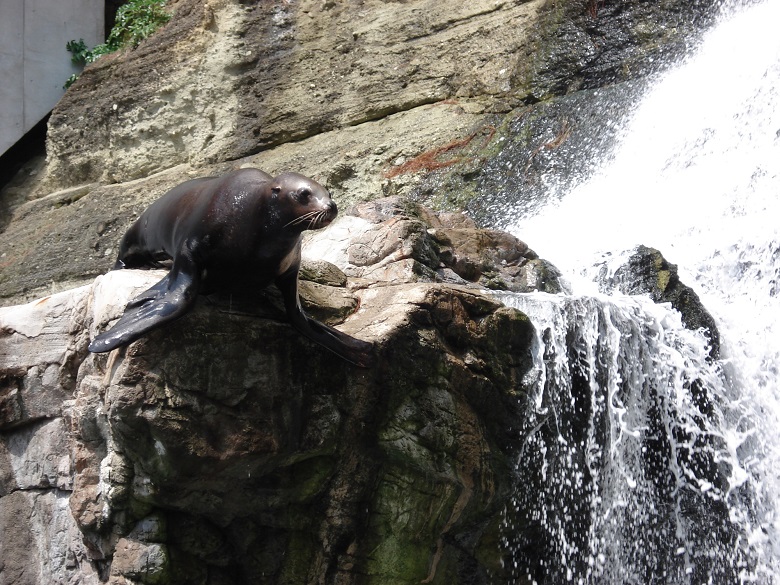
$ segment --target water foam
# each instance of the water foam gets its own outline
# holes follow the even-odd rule
[[[580,446],[595,455],[579,464],[601,466],[588,472],[594,481],[590,512],[580,511],[579,524],[587,517],[587,537],[559,536],[560,567],[581,559],[581,570],[557,575],[575,582],[639,582],[651,575],[660,582],[718,582],[718,562],[743,563],[736,577],[743,582],[772,582],[780,577],[780,472],[780,284],[780,37],[775,30],[780,18],[780,3],[776,0],[741,10],[714,29],[697,52],[659,81],[627,122],[619,148],[587,182],[555,198],[558,203],[516,220],[510,230],[563,270],[581,296],[565,300],[538,294],[512,302],[527,311],[543,336],[583,337],[581,355],[594,362],[587,367],[592,404],[603,402],[602,417],[615,434],[606,437],[607,458],[588,442]],[[690,385],[678,381],[703,376],[718,408],[712,427],[696,430],[717,438],[712,456],[728,468],[720,495],[705,474],[686,468],[684,460],[669,458],[675,490],[693,490],[722,498],[741,534],[704,552],[722,560],[706,564],[690,558],[694,547],[706,546],[683,513],[669,541],[675,543],[662,565],[669,574],[662,579],[632,551],[631,531],[652,525],[669,531],[665,513],[637,508],[618,525],[613,521],[642,487],[637,451],[621,451],[643,427],[631,419],[648,404],[633,403],[632,409],[612,388],[633,379],[631,392],[641,396],[651,376],[660,372],[669,379],[662,417],[672,442],[683,435],[669,426],[689,426],[698,414],[690,407]],[[695,363],[707,342],[699,343],[676,325],[668,307],[664,317],[642,299],[605,298],[596,294],[596,267],[641,243],[656,248],[679,267],[681,280],[694,287],[717,321],[722,335],[722,359],[717,364]],[[572,357],[549,351],[546,361],[540,351],[536,412],[541,421],[555,404],[547,377],[560,368],[574,368]],[[550,535],[568,522],[552,498],[545,522]],[[641,372],[623,369],[632,359],[649,367]],[[614,374],[604,374],[598,360],[613,360]],[[640,349],[634,336],[646,335],[653,348]],[[636,506],[658,506],[658,500],[637,498]],[[629,350],[655,357],[615,357]],[[663,550],[646,553],[660,564]],[[546,470],[556,466],[545,458]],[[644,325],[629,326],[633,318]],[[539,444],[548,453],[552,446]]]

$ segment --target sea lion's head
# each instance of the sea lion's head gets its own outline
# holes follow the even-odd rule
[[[285,208],[287,217],[291,218],[284,227],[298,226],[301,230],[312,229],[319,229],[327,226],[334,220],[337,214],[337,207],[330,194],[322,185],[309,178],[294,172],[285,172],[273,179],[271,189],[277,199]]]

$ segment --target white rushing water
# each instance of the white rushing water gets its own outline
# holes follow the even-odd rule
[[[609,583],[780,583],[780,218],[780,0],[772,0],[729,16],[708,35],[698,51],[656,83],[627,123],[616,152],[586,183],[551,198],[559,202],[516,222],[509,230],[562,270],[573,287],[575,295],[520,295],[506,300],[529,314],[538,330],[535,411],[518,471],[549,486],[545,494],[519,494],[518,509],[531,506],[532,518],[508,518],[507,526],[523,523],[536,526],[551,558],[528,559],[518,545],[518,567],[540,582]],[[707,359],[706,337],[683,329],[675,312],[644,299],[599,294],[594,279],[598,265],[617,265],[629,249],[641,244],[656,248],[679,267],[681,281],[693,287],[715,318],[721,335],[721,359],[712,365]],[[708,406],[702,407],[700,387],[705,387]]]

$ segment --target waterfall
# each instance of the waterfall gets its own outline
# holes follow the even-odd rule
[[[574,290],[574,295],[504,295],[503,300],[527,313],[537,328],[535,368],[527,380],[534,391],[527,397],[529,418],[523,430],[524,446],[518,462],[516,508],[507,512],[507,534],[526,534],[511,544],[517,578],[540,583],[780,583],[780,195],[780,1],[773,0],[729,14],[705,39],[697,51],[659,80],[625,123],[620,144],[588,181],[550,198],[557,203],[514,217],[509,230],[563,270]],[[641,244],[656,248],[679,267],[680,280],[693,287],[717,322],[721,337],[720,359],[708,358],[708,339],[700,332],[685,330],[676,311],[645,298],[605,293],[598,276],[620,264],[628,251]]]

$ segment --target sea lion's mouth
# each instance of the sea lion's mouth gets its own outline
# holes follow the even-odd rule
[[[320,229],[325,227],[329,225],[336,217],[336,213],[329,209],[318,213],[313,219],[310,223],[308,229]]]

